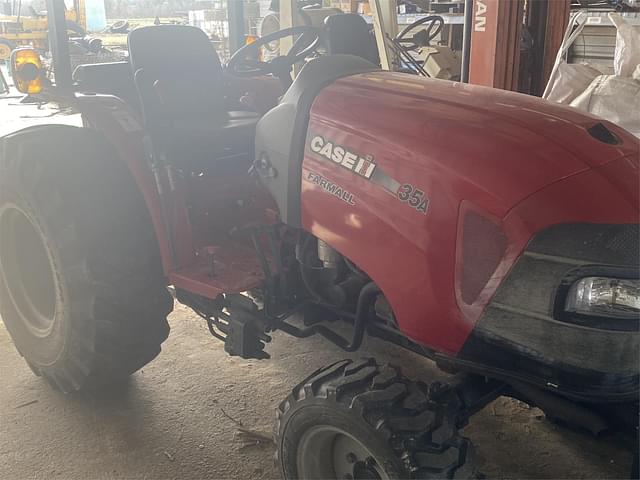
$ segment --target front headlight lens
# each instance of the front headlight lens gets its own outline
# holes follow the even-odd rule
[[[573,284],[568,293],[565,307],[566,311],[582,314],[600,316],[609,316],[619,318],[640,318],[640,279],[622,279],[603,277],[586,277]]]

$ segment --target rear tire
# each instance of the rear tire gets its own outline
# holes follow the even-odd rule
[[[372,358],[356,362],[345,360],[319,370],[298,385],[278,409],[275,436],[281,472],[284,479],[380,479],[475,478],[471,442],[460,435],[456,424],[460,404],[454,392],[446,389],[436,395],[424,383],[411,381],[401,375],[399,368],[387,365],[379,366]]]
[[[164,282],[155,235],[144,201],[129,171],[108,143],[92,130],[61,126],[49,126],[20,132],[3,140],[0,152],[0,314],[17,348],[35,373],[42,376],[63,393],[76,391],[121,381],[156,357],[169,332],[166,318],[173,308],[173,301]]]

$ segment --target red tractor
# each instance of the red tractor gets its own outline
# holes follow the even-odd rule
[[[167,287],[173,286],[175,297],[202,317],[230,355],[263,360],[273,331],[303,338],[319,334],[349,353],[358,350],[365,335],[378,337],[430,358],[453,376],[451,384],[429,384],[407,380],[397,368],[370,360],[340,361],[309,374],[279,406],[275,436],[283,478],[317,479],[470,478],[476,476],[471,443],[459,432],[471,416],[499,396],[511,396],[543,409],[547,415],[594,431],[638,425],[640,279],[639,274],[639,148],[637,139],[609,122],[521,94],[385,71],[360,56],[328,53],[309,60],[292,83],[292,65],[314,56],[321,34],[311,26],[282,30],[239,50],[224,70],[205,33],[189,26],[159,26],[136,29],[129,36],[129,62],[78,66],[71,81],[63,42],[54,43],[56,82],[42,93],[74,107],[82,116],[84,128],[48,124],[19,131],[0,139],[0,303],[2,317],[17,347],[35,373],[65,393],[97,387],[124,379],[157,356],[170,331],[166,319],[174,304]],[[253,56],[261,45],[292,34],[299,37],[290,53],[265,63]],[[13,70],[27,84],[40,80],[37,65],[26,62]]]

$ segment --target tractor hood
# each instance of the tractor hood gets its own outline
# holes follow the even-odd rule
[[[596,117],[533,97],[506,91],[403,74],[377,71],[344,78],[325,88],[316,99],[312,111],[313,125],[321,125],[320,132],[309,131],[309,136],[326,135],[328,141],[364,156],[373,157],[381,170],[400,184],[415,182],[425,191],[434,190],[434,184],[449,182],[448,188],[464,198],[472,198],[484,208],[500,216],[528,196],[560,180],[620,158],[638,155],[638,140],[623,129]],[[416,179],[416,171],[423,172]]]
[[[604,121],[524,95],[401,74],[376,71],[347,76],[327,85],[315,98],[309,117],[302,169],[301,196],[302,226],[363,269],[385,294],[401,331],[420,344],[455,354],[469,338],[470,331],[512,264],[535,234],[555,224],[595,223],[616,224],[637,222],[637,171],[638,141],[628,133]],[[528,324],[522,324],[512,331],[522,333]]]

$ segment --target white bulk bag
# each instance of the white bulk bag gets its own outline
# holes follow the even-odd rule
[[[584,64],[568,64],[565,58],[568,52],[575,39],[580,35],[586,24],[587,20],[587,15],[585,11],[572,15],[563,40],[559,50],[547,85],[542,97],[553,102],[564,104],[569,104],[590,85],[595,78],[604,73],[590,65]]]
[[[627,77],[601,75],[595,79],[585,91],[571,102],[571,106],[603,118],[613,122],[640,138],[640,81]]]
[[[614,56],[614,73],[619,76],[626,77],[632,77],[636,69],[640,63],[640,30],[629,23],[618,13],[609,13],[608,16],[617,29],[616,46]]]

